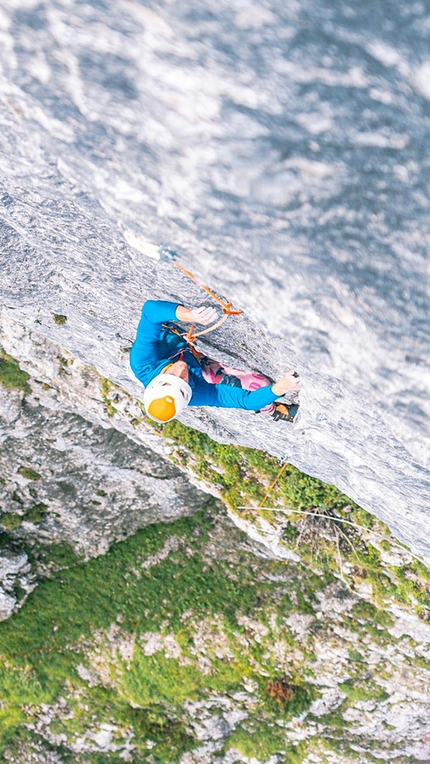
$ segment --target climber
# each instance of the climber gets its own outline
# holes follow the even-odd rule
[[[188,406],[212,406],[226,408],[239,408],[267,413],[275,419],[293,420],[298,406],[275,401],[288,392],[298,391],[300,387],[297,372],[289,371],[276,383],[263,375],[255,372],[246,372],[223,365],[198,352],[181,336],[175,332],[175,321],[194,324],[209,325],[217,319],[217,309],[210,307],[187,308],[178,303],[149,300],[144,303],[135,341],[130,351],[129,361],[132,372],[145,387],[143,400],[148,416],[155,421],[164,423],[173,419]]]

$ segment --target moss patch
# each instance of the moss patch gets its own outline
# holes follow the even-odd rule
[[[257,525],[260,518],[277,528],[282,527],[282,541],[287,548],[299,554],[303,562],[312,570],[318,570],[328,583],[331,575],[343,578],[353,588],[364,580],[372,586],[374,602],[380,617],[390,599],[402,604],[412,605],[416,614],[426,621],[430,616],[430,573],[423,564],[415,560],[407,566],[388,566],[383,564],[378,546],[387,551],[391,548],[392,537],[388,528],[374,516],[362,509],[334,486],[302,473],[292,465],[286,465],[281,474],[278,460],[254,449],[216,443],[205,434],[188,427],[175,420],[163,426],[147,422],[173,445],[173,460],[218,488],[229,509]],[[372,624],[368,618],[366,629],[378,638],[389,623]],[[257,508],[276,478],[278,479],[262,509]],[[267,506],[287,510],[286,514],[266,510]],[[309,602],[303,601],[304,612],[313,612]],[[379,536],[366,535],[366,530],[375,531]],[[354,523],[356,527],[343,523],[343,519]],[[287,514],[290,508],[296,513]]]
[[[176,448],[175,455],[177,460],[203,478],[221,489],[223,498],[232,510],[236,510],[243,505],[254,505],[263,499],[269,486],[279,474],[279,463],[277,459],[255,449],[237,446],[220,444],[212,440],[205,434],[184,425],[175,420],[163,426],[150,423],[162,436],[172,441]],[[287,466],[270,496],[270,503],[286,503],[290,506],[297,509],[323,506],[334,509],[352,505],[351,500],[334,487],[302,473],[291,465]]]
[[[152,567],[142,567],[142,563],[160,550],[172,533],[172,525],[153,526],[114,546],[105,556],[53,573],[49,580],[43,580],[19,613],[0,625],[0,655],[3,672],[0,676],[0,693],[6,704],[0,711],[0,752],[11,737],[25,732],[24,725],[31,721],[32,709],[43,703],[53,704],[68,686],[67,694],[74,711],[73,718],[56,720],[55,725],[71,740],[107,717],[134,730],[138,754],[147,753],[147,736],[156,743],[151,752],[154,761],[178,761],[182,752],[199,744],[182,720],[185,699],[206,700],[214,695],[243,692],[243,680],[253,680],[256,687],[257,708],[251,714],[256,724],[262,715],[270,726],[278,716],[286,718],[308,706],[316,692],[302,680],[299,687],[293,677],[294,695],[281,703],[268,693],[268,677],[276,678],[276,663],[268,650],[274,637],[267,608],[272,611],[274,598],[283,602],[279,583],[257,578],[246,553],[238,581],[227,561],[206,558],[204,551],[212,525],[211,515],[201,514],[176,522],[174,528],[175,536],[183,540],[178,547]],[[195,639],[196,626],[209,618],[225,647],[224,657],[219,655],[217,641],[208,636],[206,655],[210,673],[201,673]],[[181,655],[169,658],[162,650],[148,655],[139,640],[146,631],[173,635]],[[126,660],[110,646],[108,634],[120,615],[121,633],[133,635],[136,643],[131,660]],[[91,671],[103,659],[110,687],[90,687],[77,675],[76,664],[82,663]],[[260,625],[265,635],[262,642],[249,639],[249,649],[244,650],[237,636],[247,634],[240,618],[250,616]],[[96,633],[107,635],[100,640],[96,659],[88,651]],[[284,564],[268,562],[268,570],[283,572]],[[85,707],[92,709],[90,719]]]
[[[64,325],[67,321],[68,320],[66,315],[53,313],[52,315],[54,322],[58,325]]]
[[[104,402],[105,406],[105,410],[108,417],[112,417],[117,412],[117,408],[113,405],[114,401],[118,399],[118,395],[115,390],[115,385],[109,380],[105,378],[101,378],[101,382],[100,386],[101,392],[101,396]]]
[[[5,388],[21,390],[26,394],[31,393],[31,388],[28,382],[31,376],[22,370],[21,370],[17,361],[0,348],[0,382]]]
[[[30,522],[34,524],[39,524],[44,518],[48,512],[48,506],[43,503],[39,503],[34,505],[28,510],[26,512],[24,516],[25,521]]]
[[[28,480],[34,481],[42,479],[41,478],[41,476],[37,471],[30,467],[26,466],[21,466],[17,471],[17,473]]]
[[[21,515],[14,513],[9,513],[5,512],[7,513],[0,514],[0,525],[1,525],[8,530],[13,530],[17,528],[22,524],[23,518]]]

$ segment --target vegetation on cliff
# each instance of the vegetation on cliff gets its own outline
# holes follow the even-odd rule
[[[25,393],[30,393],[31,389],[28,380],[30,379],[30,375],[23,371],[16,360],[9,355],[0,347],[0,384],[9,389],[16,389],[21,390]]]
[[[207,749],[207,761],[266,761],[275,754],[279,763],[326,762],[374,762],[385,756],[403,763],[415,759],[405,754],[411,735],[398,732],[395,722],[409,702],[415,730],[421,729],[428,704],[424,689],[430,678],[430,650],[396,622],[400,613],[405,612],[413,625],[427,626],[430,610],[428,569],[395,541],[386,527],[335,489],[287,465],[280,476],[278,460],[253,449],[222,445],[175,421],[159,431],[168,442],[172,460],[217,490],[233,519],[263,537],[277,538],[277,548],[299,555],[299,559],[272,560],[226,517],[221,503],[211,498],[204,511],[175,523],[154,525],[113,546],[108,553],[84,564],[67,545],[31,544],[27,550],[33,564],[48,573],[18,613],[0,625],[0,754],[11,763],[29,761],[33,753],[50,750],[63,764],[119,764],[124,761],[173,764],[188,752]],[[124,395],[115,385],[102,380],[101,401],[108,419],[121,415]],[[13,543],[16,516],[1,515],[1,545]],[[6,360],[18,388],[28,394],[27,381],[10,355]],[[18,468],[21,479],[43,482],[43,476],[27,463]],[[148,426],[148,422],[134,410],[130,426]],[[270,495],[270,509],[257,507],[278,476]],[[44,505],[30,522],[43,522]],[[395,699],[400,684],[404,700]]]
[[[41,583],[21,611],[0,626],[1,751],[15,757],[29,744],[54,748],[64,762],[119,763],[130,750],[133,762],[178,762],[184,752],[196,748],[212,735],[219,759],[229,750],[264,761],[277,752],[285,762],[302,762],[311,751],[339,752],[361,761],[374,761],[372,750],[386,746],[369,735],[361,742],[347,713],[363,703],[372,703],[379,714],[389,698],[390,677],[396,673],[395,659],[376,672],[368,659],[377,644],[380,656],[401,654],[415,680],[430,670],[430,663],[422,654],[420,667],[404,654],[390,630],[395,620],[389,612],[354,596],[331,572],[312,572],[304,564],[258,559],[246,547],[244,535],[219,516],[220,507],[212,499],[204,512],[170,525],[153,525],[114,547],[105,555],[84,564],[76,560]],[[337,671],[335,708],[321,706]],[[106,751],[97,742],[104,729],[110,742]],[[309,731],[295,742],[294,732],[298,725]],[[330,601],[336,603],[337,612],[328,612]],[[334,631],[344,630],[342,640]]]

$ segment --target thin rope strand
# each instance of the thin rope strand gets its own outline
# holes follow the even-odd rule
[[[194,274],[186,269],[180,264],[176,262],[171,263],[185,275],[188,277],[208,294],[223,308],[223,316],[216,323],[202,331],[195,333],[194,330],[194,326],[191,326],[187,333],[181,334],[189,344],[193,344],[197,337],[208,333],[216,329],[223,324],[226,319],[231,315],[242,315],[242,310],[232,310],[232,302],[227,303],[220,298],[208,287],[198,281]]]
[[[391,546],[393,546],[409,554],[424,565],[426,564],[421,558],[408,549],[395,542],[389,540],[386,536],[353,522],[341,518],[333,517],[321,513],[290,509],[272,508],[263,507],[264,511],[280,512],[285,514],[290,513],[296,513],[305,516],[311,516],[318,517],[330,520],[334,522],[340,522],[365,531],[381,539],[389,542]],[[250,510],[251,509],[259,509],[260,505],[257,507],[238,507],[238,509]]]
[[[238,315],[242,313],[242,311],[234,311],[230,310],[233,303],[227,303],[217,296],[210,288],[198,281],[196,277],[192,273],[176,262],[172,263],[183,273],[192,280],[201,288],[205,291],[224,309],[227,314]]]
[[[261,502],[259,503],[258,508],[262,508],[264,503],[279,480],[288,463],[286,462],[285,462],[279,471],[277,476],[273,482],[270,486],[267,492]]]
[[[222,317],[214,324],[207,328],[203,330],[198,332],[194,332],[194,327],[193,325],[185,336],[185,339],[190,342],[194,342],[195,339],[200,336],[208,333],[220,327],[228,318],[228,313],[224,313]]]

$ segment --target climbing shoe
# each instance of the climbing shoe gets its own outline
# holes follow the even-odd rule
[[[293,422],[300,407],[296,404],[288,404],[280,402],[274,402],[275,409],[271,416],[276,421],[281,420],[289,422]]]

